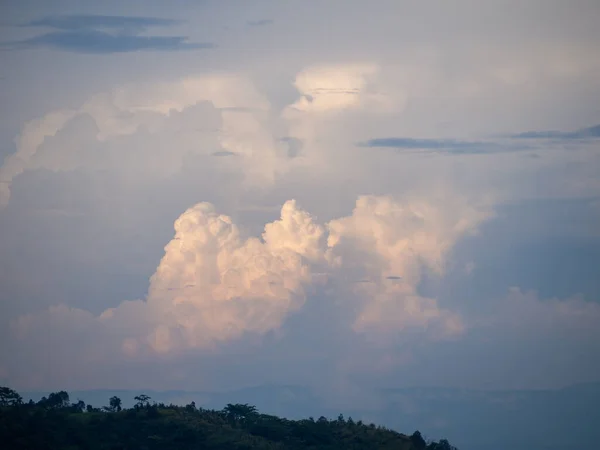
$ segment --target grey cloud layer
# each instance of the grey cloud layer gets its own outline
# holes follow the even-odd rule
[[[116,29],[131,32],[141,32],[150,27],[165,26],[170,26],[180,24],[181,20],[153,17],[115,16],[105,15],[63,15],[61,16],[53,16],[31,21],[21,26],[30,27],[45,27],[64,30],[107,29]]]
[[[530,131],[517,134],[510,136],[515,139],[545,139],[568,140],[579,140],[600,138],[600,125],[582,128],[574,131]]]
[[[490,141],[467,141],[452,139],[429,139],[404,137],[375,138],[357,144],[362,147],[383,148],[391,148],[401,151],[417,150],[460,155],[477,154],[490,154],[534,150],[540,147],[529,145],[517,144],[513,141],[523,140],[566,141],[576,140],[581,141],[593,141],[600,137],[600,125],[582,128],[572,131],[531,131],[510,135],[504,142]]]
[[[183,22],[178,20],[148,17],[109,16],[103,15],[74,15],[49,17],[31,21],[23,26],[28,27],[36,27],[49,28],[57,30],[45,33],[20,41],[4,43],[5,48],[21,49],[41,47],[48,47],[71,52],[95,54],[105,54],[141,51],[173,51],[207,49],[217,47],[212,43],[200,43],[190,42],[186,36],[146,36],[140,34],[152,27],[177,25]]]
[[[120,53],[140,51],[172,51],[206,49],[215,48],[215,43],[198,43],[188,42],[188,37],[174,36],[164,37],[160,36],[114,35],[100,31],[87,30],[89,31],[76,31],[54,32],[44,34],[13,44],[14,48],[20,48],[51,47],[66,51],[94,54],[101,54]]]
[[[501,144],[490,142],[485,142],[450,140],[420,139],[409,138],[375,138],[364,143],[360,143],[359,146],[378,148],[392,148],[401,151],[421,150],[442,153],[456,154],[461,155],[490,154],[502,152],[511,152],[528,149],[526,147],[520,146],[518,147],[507,144]]]

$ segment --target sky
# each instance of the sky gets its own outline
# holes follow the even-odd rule
[[[600,4],[591,0],[472,1],[449,2],[272,0],[128,1],[23,0],[0,5],[0,384],[26,390],[119,388],[218,390],[265,384],[328,386],[339,395],[360,399],[361,389],[430,386],[482,389],[541,389],[600,381],[600,106]]]

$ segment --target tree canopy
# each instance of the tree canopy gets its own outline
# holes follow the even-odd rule
[[[246,404],[229,404],[219,411],[197,408],[193,402],[185,406],[180,406],[151,403],[148,395],[135,396],[136,404],[132,409],[122,408],[121,398],[110,397],[108,407],[96,408],[81,401],[71,404],[65,391],[54,393],[36,403],[30,402],[25,404],[16,392],[8,388],[0,388],[0,446],[9,449],[80,449],[98,450],[121,449],[168,450],[172,449],[243,450],[259,449],[322,450],[350,449],[429,450],[456,450],[445,440],[427,443],[418,431],[408,436],[386,428],[345,419],[341,414],[333,421],[322,416],[318,419],[291,420],[261,413],[254,406]]]

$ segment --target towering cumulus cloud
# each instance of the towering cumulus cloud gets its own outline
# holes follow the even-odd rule
[[[261,240],[256,238],[241,240],[238,230],[229,217],[217,214],[211,204],[201,203],[187,210],[175,223],[175,237],[165,248],[165,254],[151,280],[147,304],[158,323],[149,340],[153,349],[160,352],[168,351],[177,344],[189,347],[204,346],[212,342],[237,338],[246,332],[264,333],[280,326],[287,313],[300,307],[304,300],[303,286],[311,281],[310,262],[319,258],[319,245],[324,232],[322,228],[314,224],[308,214],[297,209],[293,200],[283,206],[280,219],[266,226]]]
[[[129,357],[157,354],[175,355],[185,350],[213,348],[248,334],[263,335],[280,327],[289,315],[303,307],[309,293],[321,287],[325,294],[321,298],[357,304],[355,320],[347,324],[348,330],[386,339],[407,331],[421,330],[435,339],[462,333],[464,325],[458,315],[439,306],[435,299],[422,297],[417,291],[423,269],[442,271],[446,254],[457,240],[487,217],[486,212],[468,205],[447,200],[444,204],[413,200],[398,201],[388,197],[360,196],[351,215],[319,225],[291,199],[283,205],[279,219],[265,225],[262,237],[243,239],[238,228],[229,217],[218,213],[210,203],[199,203],[185,211],[174,223],[175,236],[165,247],[165,253],[151,278],[147,298],[143,301],[126,301],[96,317],[83,311],[56,306],[41,316],[24,316],[12,324],[16,339],[30,340],[42,324],[44,329],[55,323],[64,325],[74,319],[93,332],[102,354],[118,351]]]

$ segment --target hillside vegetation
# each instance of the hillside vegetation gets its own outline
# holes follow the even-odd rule
[[[445,440],[427,443],[418,431],[409,436],[372,424],[367,424],[340,416],[333,421],[323,417],[317,419],[291,420],[259,413],[254,406],[246,404],[229,404],[219,411],[198,408],[193,402],[185,406],[157,404],[145,395],[135,396],[136,403],[133,408],[123,409],[120,397],[108,398],[108,405],[100,408],[85,404],[81,399],[72,404],[66,391],[53,393],[37,402],[24,403],[18,393],[6,387],[0,387],[0,446],[4,449],[79,449],[100,450],[133,449],[137,450],[204,449],[214,450],[279,449],[360,449],[429,450],[456,450]]]

